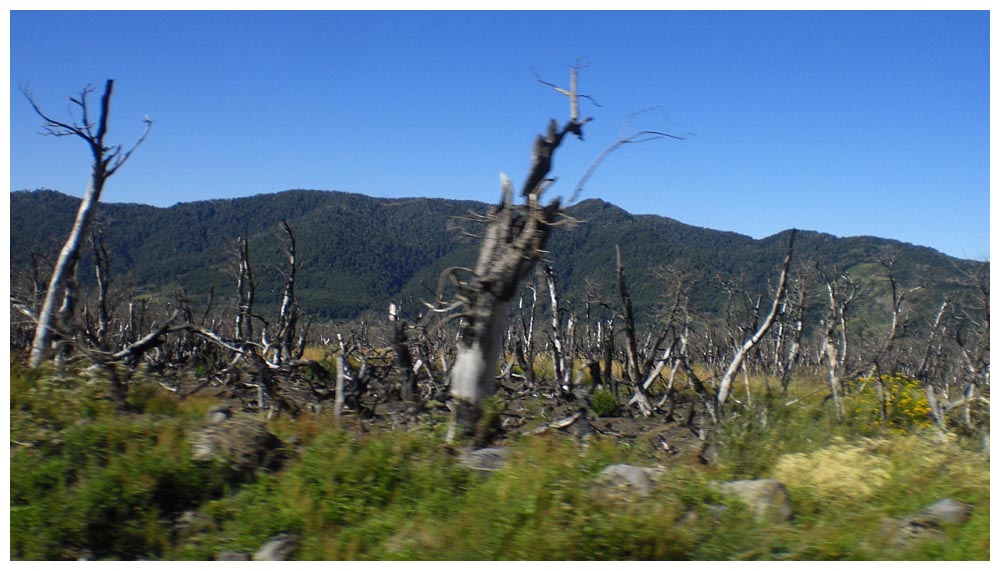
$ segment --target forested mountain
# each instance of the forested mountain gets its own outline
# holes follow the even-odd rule
[[[475,225],[469,213],[485,214],[488,204],[440,199],[383,199],[334,191],[291,190],[244,198],[183,203],[164,208],[133,204],[101,203],[98,214],[117,287],[152,293],[172,293],[179,285],[193,298],[206,297],[212,286],[220,299],[235,290],[236,238],[247,237],[260,305],[276,302],[283,282],[284,248],[280,221],[286,219],[295,234],[300,264],[297,289],[303,312],[323,318],[351,318],[368,309],[381,311],[391,299],[413,310],[432,297],[442,268],[471,265],[476,252]],[[668,288],[665,281],[682,273],[690,285],[691,309],[707,315],[722,315],[728,297],[723,280],[754,296],[761,294],[776,280],[787,239],[787,231],[759,240],[735,233],[711,230],[652,215],[633,215],[603,200],[589,199],[567,209],[575,223],[554,232],[547,257],[570,304],[579,303],[590,294],[615,304],[615,244],[621,248],[637,313],[644,319],[654,318]],[[832,274],[849,270],[855,278],[869,281],[869,294],[888,288],[879,259],[895,258],[894,272],[899,283],[909,288],[924,286],[909,298],[917,309],[936,305],[946,292],[962,295],[961,274],[976,263],[952,258],[931,249],[874,237],[837,238],[827,234],[800,230],[795,241],[795,266],[799,272],[815,271],[817,264]],[[16,289],[30,273],[32,251],[52,261],[70,228],[80,200],[52,190],[11,192],[11,286]],[[90,260],[82,261],[79,279],[84,286],[93,282]],[[871,294],[870,309],[886,303]]]

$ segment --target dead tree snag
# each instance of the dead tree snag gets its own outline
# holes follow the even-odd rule
[[[653,410],[645,390],[642,385],[643,380],[640,365],[635,322],[631,298],[628,291],[625,271],[619,246],[616,244],[616,264],[617,282],[623,309],[623,320],[625,328],[626,342],[627,376],[633,390],[633,399],[639,407],[641,413],[645,416],[650,416]]]
[[[100,104],[100,109],[96,125],[91,118],[87,98],[93,89],[89,86],[83,89],[79,97],[69,99],[80,115],[80,121],[65,123],[51,118],[43,112],[28,93],[24,92],[34,110],[43,120],[44,133],[55,137],[74,136],[82,138],[90,148],[93,159],[91,181],[81,203],[71,231],[57,259],[39,315],[31,350],[30,365],[35,368],[45,359],[50,347],[56,319],[56,305],[58,297],[63,294],[63,307],[72,307],[72,291],[67,286],[74,276],[83,239],[89,228],[106,181],[129,159],[136,148],[145,140],[152,123],[148,118],[144,119],[145,130],[133,147],[123,154],[121,146],[108,147],[104,140],[107,133],[111,98],[114,80],[107,80]]]
[[[789,235],[788,242],[778,286],[771,309],[764,321],[752,336],[745,341],[736,351],[733,358],[722,377],[717,395],[717,407],[721,409],[729,396],[733,379],[743,364],[746,356],[764,337],[774,322],[784,299],[791,262],[796,231],[792,229]]]
[[[557,89],[571,98],[571,119],[561,129],[555,120],[550,121],[545,135],[536,136],[530,169],[521,192],[525,202],[515,205],[513,201],[513,185],[506,175],[501,175],[502,198],[500,204],[490,209],[484,220],[487,225],[480,247],[477,262],[466,280],[457,279],[455,270],[450,272],[457,286],[457,301],[462,310],[458,315],[462,320],[456,357],[449,374],[454,415],[449,439],[455,438],[457,430],[463,436],[472,436],[482,412],[482,401],[496,391],[495,368],[503,343],[511,301],[516,294],[520,283],[543,253],[551,230],[561,218],[560,199],[555,199],[545,206],[540,201],[552,163],[553,156],[566,134],[573,133],[582,139],[582,127],[590,119],[579,121],[576,85],[578,66],[571,68],[571,90]]]

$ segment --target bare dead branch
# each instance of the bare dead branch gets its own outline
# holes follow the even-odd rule
[[[78,107],[82,118],[82,125],[57,121],[45,114],[33,99],[26,88],[21,89],[34,110],[43,120],[43,125],[50,134],[74,135],[83,138],[89,147],[93,158],[91,181],[78,209],[74,223],[57,259],[39,315],[31,350],[30,366],[35,368],[45,359],[51,348],[51,338],[56,317],[56,300],[62,293],[64,302],[60,313],[65,319],[71,311],[75,276],[82,240],[89,228],[106,181],[117,171],[136,147],[132,148],[124,157],[120,155],[121,147],[109,148],[104,143],[110,112],[110,102],[115,80],[108,79],[101,100],[97,131],[93,131],[86,97],[93,89],[89,86],[85,87],[79,98],[71,98],[71,102]],[[144,140],[152,123],[146,117],[146,129],[136,146]]]
[[[146,352],[162,342],[162,336],[166,333],[171,330],[171,326],[178,316],[180,312],[174,311],[163,324],[156,328],[144,337],[118,352],[112,355],[113,360],[120,361],[133,361],[139,358]]]
[[[650,130],[642,130],[629,135],[623,135],[595,158],[578,182],[573,194],[567,203],[573,204],[583,191],[588,181],[605,160],[612,154],[621,147],[628,144],[636,144],[648,142],[664,138],[670,138],[678,140],[687,140],[684,137],[663,132]],[[653,107],[633,113],[625,121],[626,126],[630,124],[636,116],[657,108]]]

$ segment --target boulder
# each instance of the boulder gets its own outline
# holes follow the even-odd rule
[[[209,408],[209,409],[206,413],[206,421],[210,424],[220,424],[231,418],[232,414],[230,407],[224,404],[218,404]]]
[[[466,451],[460,454],[458,462],[462,465],[471,468],[484,471],[491,472],[498,470],[506,466],[510,459],[510,450],[503,448],[482,448],[473,450]]]
[[[252,560],[257,561],[285,561],[299,548],[299,541],[298,537],[292,534],[284,533],[280,533],[268,539],[262,547],[253,555]]]
[[[600,474],[600,478],[614,486],[624,488],[635,492],[641,495],[645,495],[649,493],[662,472],[660,468],[641,467],[625,464],[614,464],[606,467]]]
[[[724,482],[712,482],[711,487],[728,496],[735,497],[748,506],[756,518],[772,523],[781,523],[789,521],[793,515],[792,505],[786,488],[780,481],[772,479],[761,479],[759,480],[747,480]]]
[[[968,520],[971,515],[972,506],[954,500],[949,498],[945,498],[936,502],[925,508],[920,512],[909,517],[916,519],[921,519],[925,521],[930,521],[937,525],[943,524],[958,525],[963,523]]]
[[[209,424],[192,433],[192,458],[197,461],[206,461],[217,460],[225,462],[238,471],[250,474],[261,468],[274,469],[280,464],[283,443],[275,436],[268,431],[264,423],[252,417],[239,415],[222,417],[222,411],[212,410],[209,414]]]
[[[903,517],[896,528],[893,544],[896,548],[904,549],[915,543],[929,539],[943,539],[944,535],[941,529],[942,525],[961,525],[969,519],[973,507],[949,498],[945,498],[936,502],[913,514]]]

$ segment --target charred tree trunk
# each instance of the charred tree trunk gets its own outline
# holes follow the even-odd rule
[[[463,308],[456,358],[450,372],[453,420],[448,440],[458,436],[473,436],[482,411],[482,400],[496,392],[495,369],[502,346],[511,301],[521,281],[541,256],[553,225],[562,212],[558,198],[544,207],[540,202],[555,152],[567,134],[573,133],[582,139],[582,122],[574,115],[561,130],[556,121],[551,120],[545,136],[537,136],[534,144],[531,167],[522,190],[526,202],[516,207],[513,203],[513,186],[506,176],[502,175],[502,202],[491,209],[486,218],[487,226],[472,275],[467,281],[458,283],[458,299]],[[574,82],[572,91],[566,93],[573,101],[577,96]]]
[[[631,300],[628,290],[626,277],[619,246],[616,245],[616,258],[617,282],[623,309],[623,317],[626,339],[626,366],[628,379],[633,391],[633,398],[639,407],[641,413],[645,416],[651,415],[653,410],[647,394],[642,385],[642,376],[639,362],[638,347],[636,335],[636,328]]]
[[[98,230],[92,233],[91,240],[94,251],[95,277],[98,289],[97,312],[97,326],[94,332],[95,342],[98,348],[104,350],[108,350],[109,310],[109,303],[108,299],[110,270],[109,257],[104,242],[103,231]]]
[[[513,189],[509,179],[503,176],[504,202],[489,213],[489,224],[471,280],[460,285],[459,295],[464,307],[456,357],[450,371],[451,389],[456,423],[463,436],[471,436],[482,413],[481,401],[496,392],[495,369],[502,346],[510,304],[519,283],[540,255],[559,210],[559,204],[557,200],[545,208],[539,205],[537,192],[529,195],[527,205],[516,214],[512,202]]]
[[[255,295],[255,287],[252,270],[249,259],[248,242],[245,237],[239,237],[237,247],[238,262],[237,273],[237,312],[235,320],[235,339],[242,341],[249,341],[253,336],[252,313]]]
[[[828,302],[828,309],[820,358],[827,363],[827,376],[835,411],[839,419],[843,412],[840,393],[841,376],[847,357],[847,317],[848,309],[859,292],[859,286],[849,275],[843,274],[838,278],[829,277],[821,267],[816,266],[826,286]]]
[[[390,304],[389,313],[389,319],[393,328],[392,346],[394,353],[394,367],[396,375],[400,378],[400,391],[401,397],[409,412],[415,412],[418,402],[416,374],[410,353],[405,324],[399,316],[399,307],[395,304]]]
[[[778,355],[777,358],[782,359],[781,374],[782,393],[787,394],[788,388],[800,359],[803,333],[803,317],[804,313],[806,284],[800,282],[797,289],[795,302],[790,326],[791,332],[789,338],[787,351],[784,356]]]
[[[286,221],[282,220],[281,224],[286,237],[286,251],[288,258],[288,270],[285,276],[285,282],[279,314],[277,348],[274,361],[278,366],[296,358],[295,353],[296,348],[295,337],[300,311],[295,298],[295,284],[297,268],[296,245],[294,234]]]

